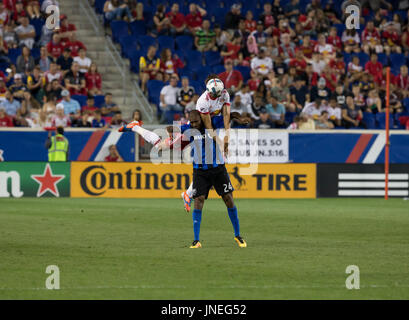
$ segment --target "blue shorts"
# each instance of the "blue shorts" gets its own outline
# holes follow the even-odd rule
[[[216,115],[218,116],[213,116],[211,119],[213,128],[216,129],[220,129],[224,128],[224,126],[223,115]]]

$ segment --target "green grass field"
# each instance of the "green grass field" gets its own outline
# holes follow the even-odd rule
[[[182,211],[180,199],[149,200],[24,198],[20,199],[0,199],[0,299],[409,299],[409,203],[400,199],[385,201],[381,199],[260,200],[237,200],[242,234],[249,244],[246,249],[239,248],[233,240],[232,227],[222,200],[209,200],[205,203],[201,233],[203,249],[188,249],[193,236],[191,215]],[[345,285],[346,275],[345,270],[348,265],[357,265],[360,269],[360,290],[346,290]],[[44,283],[49,275],[45,273],[47,265],[57,265],[60,270],[60,290],[47,290]]]

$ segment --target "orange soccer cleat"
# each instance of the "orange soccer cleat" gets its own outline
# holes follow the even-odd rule
[[[182,198],[184,202],[184,207],[186,211],[186,212],[190,212],[191,199],[186,192],[183,192],[181,195]]]
[[[127,132],[132,131],[132,128],[136,126],[142,126],[143,122],[141,121],[133,121],[131,122],[126,125],[124,125],[117,130],[120,132]]]

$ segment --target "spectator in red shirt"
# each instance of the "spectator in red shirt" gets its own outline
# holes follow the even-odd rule
[[[367,62],[365,66],[365,70],[369,72],[373,77],[374,81],[375,82],[379,83],[382,82],[382,71],[383,67],[381,63],[379,62],[378,61],[378,57],[376,53],[372,53],[371,56],[370,61]]]
[[[234,60],[233,61],[235,65],[240,63],[243,59],[243,55],[241,51],[241,43],[242,39],[239,35],[238,37],[234,37],[231,42],[228,42],[224,48],[222,50],[221,55],[224,59],[225,62],[228,59]]]
[[[402,97],[405,98],[409,97],[409,83],[408,66],[404,65],[400,67],[400,74],[394,78],[394,85],[400,90],[396,90],[401,93]]]
[[[109,155],[105,157],[105,161],[110,162],[122,162],[123,160],[123,159],[120,155],[116,147],[116,145],[111,145],[109,148]]]
[[[291,67],[295,67],[298,75],[300,75],[304,73],[307,66],[307,64],[305,60],[304,59],[304,55],[302,50],[300,49],[296,49],[294,58],[290,60],[289,66]]]
[[[275,22],[274,15],[273,17],[272,11],[272,7],[271,3],[265,3],[263,7],[264,11],[262,13],[259,17],[259,21],[260,19],[263,23],[266,30],[267,29],[274,26]],[[271,33],[272,30],[269,31],[265,30],[267,33]]]
[[[227,59],[224,64],[225,69],[226,70],[218,75],[219,79],[223,81],[225,88],[228,89],[229,94],[232,95],[240,90],[242,86],[243,82],[243,77],[240,71],[236,70],[233,69],[233,62],[231,59]]]
[[[76,37],[75,33],[72,33],[69,37],[69,41],[65,43],[64,49],[68,47],[71,51],[71,57],[76,57],[79,55],[79,51],[81,48],[85,50],[86,50],[86,46],[80,41],[76,39]]]
[[[15,2],[15,6],[12,10],[13,14],[12,15],[12,19],[16,24],[20,24],[20,18],[22,17],[26,17],[27,15],[26,11],[25,11],[23,2],[22,0],[18,0]]]
[[[312,59],[312,55],[314,51],[315,44],[311,41],[310,35],[304,35],[303,37],[302,44],[297,48],[301,50],[302,50],[304,56],[309,59]]]
[[[337,82],[337,78],[333,69],[328,65],[326,65],[321,75],[326,81],[326,87],[332,92],[334,92],[336,87]]]
[[[75,33],[76,29],[76,27],[74,24],[70,24],[68,21],[67,16],[63,14],[63,15],[60,16],[60,28],[59,32],[61,44],[64,46],[70,39],[69,39],[71,35]]]
[[[343,75],[345,74],[345,64],[343,54],[339,52],[336,53],[336,58],[330,61],[329,65],[335,72],[338,78]]]
[[[0,127],[14,127],[13,122],[11,118],[7,116],[6,112],[4,107],[0,107]]]
[[[331,26],[329,35],[327,39],[327,43],[331,44],[337,51],[341,51],[342,49],[342,43],[341,39],[337,34],[337,29],[334,27],[332,27]]]
[[[183,69],[184,65],[180,58],[175,53],[172,58],[172,53],[170,49],[166,48],[162,50],[160,57],[160,69],[163,74],[165,82],[169,80],[170,76],[173,74],[178,73],[178,69]]]
[[[294,31],[291,29],[286,20],[282,19],[284,20],[280,20],[279,23],[278,28],[274,28],[272,34],[273,37],[276,45],[277,46],[281,43],[281,39],[283,34],[289,34],[290,37],[294,37],[295,35]]]
[[[87,103],[85,106],[81,106],[81,110],[83,113],[87,113],[90,114],[97,110],[97,107],[95,105],[95,100],[93,96],[89,95],[88,94],[87,101],[86,99]]]
[[[378,53],[382,52],[383,51],[383,47],[381,43],[381,37],[378,31],[374,26],[374,22],[370,20],[367,24],[366,27],[362,33],[361,38],[362,36],[362,47],[365,53],[369,54],[370,50],[374,50]]]
[[[57,34],[53,34],[52,40],[47,44],[47,49],[49,57],[55,62],[62,53],[64,48],[60,42],[60,36]]]
[[[385,52],[388,56],[391,52],[395,52],[400,54],[402,53],[401,42],[401,37],[397,30],[396,30],[394,22],[390,22],[385,25],[385,31],[383,31],[382,35],[382,39],[384,42],[384,46]]]
[[[191,3],[189,6],[189,11],[190,13],[185,17],[185,21],[190,32],[193,35],[201,28],[203,20],[203,16],[205,16],[207,12],[197,4]]]
[[[100,73],[98,72],[96,63],[91,63],[90,69],[89,71],[85,73],[86,87],[88,91],[88,94],[93,95],[101,95],[102,93],[102,89],[101,91],[102,85],[102,79]]]
[[[255,20],[253,18],[253,12],[250,10],[248,10],[245,17],[245,29],[249,34],[256,30],[257,24]]]
[[[179,4],[177,3],[173,3],[172,7],[170,12],[166,14],[166,16],[170,21],[170,31],[172,35],[178,35],[183,34],[186,28],[185,18],[183,14],[179,12]]]

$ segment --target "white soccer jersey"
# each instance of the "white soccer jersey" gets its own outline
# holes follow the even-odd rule
[[[200,112],[201,113],[210,113],[211,116],[219,115],[222,111],[222,108],[224,104],[230,105],[230,97],[228,92],[224,89],[222,92],[221,96],[216,99],[211,99],[207,91],[206,91],[201,95],[196,104],[196,110]]]

